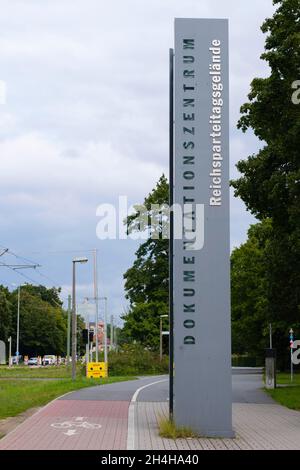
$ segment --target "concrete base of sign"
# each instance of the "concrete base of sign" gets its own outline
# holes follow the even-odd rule
[[[197,423],[190,419],[187,421],[187,416],[183,411],[183,416],[181,420],[177,413],[175,421],[176,427],[189,427],[199,438],[235,438],[235,433],[233,429],[227,429],[229,428],[221,429],[223,428],[217,429],[209,429],[209,423],[205,424],[203,421]],[[187,422],[192,423],[187,426]],[[229,419],[231,420],[231,415]]]

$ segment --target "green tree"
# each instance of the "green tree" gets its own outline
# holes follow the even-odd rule
[[[237,167],[241,174],[240,178],[232,182],[236,195],[242,198],[247,208],[260,220],[272,218],[272,230],[270,234],[266,263],[266,290],[269,312],[273,321],[282,326],[281,334],[278,333],[276,345],[282,352],[287,341],[288,329],[296,324],[299,318],[300,308],[300,163],[299,155],[300,137],[300,108],[292,103],[292,83],[299,78],[300,62],[300,0],[274,0],[274,4],[278,4],[278,8],[273,17],[266,20],[262,26],[262,31],[267,34],[264,52],[261,57],[270,65],[270,75],[266,78],[256,78],[252,81],[249,102],[241,107],[242,116],[237,126],[244,132],[251,128],[264,145],[258,153],[238,162]]]
[[[8,289],[3,286],[0,286],[0,340],[7,342],[11,332],[12,324],[12,306],[10,301],[10,297]]]
[[[267,296],[267,269],[266,256],[270,233],[272,229],[270,220],[266,220],[262,223],[253,225],[249,228],[247,241],[239,247],[233,250],[231,256],[231,283],[232,339],[232,352],[240,354],[246,353],[256,356],[263,356],[264,348],[268,347],[268,342],[269,310]]]
[[[57,305],[53,306],[51,302],[42,299],[41,291],[45,293],[45,289],[37,289],[33,286],[29,284],[21,288],[20,303],[20,351],[22,355],[30,355],[32,356],[48,354],[63,355],[66,349],[66,336],[67,332],[66,317],[61,307]],[[14,291],[11,295],[12,311],[12,325],[17,325],[17,306],[18,292]],[[13,348],[16,348],[16,329],[14,326],[11,331],[13,342]],[[45,296],[44,298],[51,298],[52,289],[50,289],[49,297]]]
[[[51,287],[53,288],[48,288],[42,285],[35,286],[33,285],[29,285],[29,283],[26,287],[28,293],[29,292],[33,294],[31,295],[39,296],[43,301],[47,302],[54,307],[58,307],[57,306],[61,307],[63,303],[60,298],[61,288]]]
[[[159,318],[161,314],[168,314],[168,240],[162,236],[167,216],[162,215],[154,209],[152,205],[163,205],[168,204],[169,190],[167,179],[163,174],[153,191],[144,199],[144,210],[138,205],[134,214],[128,217],[127,222],[128,231],[134,232],[143,231],[152,228],[152,236],[139,246],[133,266],[124,273],[126,297],[130,300],[129,311],[123,316],[124,326],[122,333],[122,338],[126,337],[140,342],[144,345],[153,348],[158,348],[159,342]],[[142,214],[144,222],[140,223]]]

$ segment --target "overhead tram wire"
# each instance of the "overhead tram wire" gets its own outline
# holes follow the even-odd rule
[[[41,266],[38,263],[32,260],[30,260],[26,258],[22,257],[19,255],[18,255],[12,251],[8,249],[7,250],[8,254],[10,254],[17,258],[18,259],[19,259],[26,262],[36,266]]]
[[[30,265],[24,265],[20,266],[20,265],[15,266],[13,265],[8,265],[14,269],[19,269],[34,268],[37,273],[42,277],[43,277],[51,282],[54,286],[58,286],[59,284],[55,281],[49,277],[42,273],[36,268],[41,267],[41,265],[34,261],[27,258],[21,256],[15,253],[9,249],[5,248],[0,245],[3,249],[3,253],[0,253],[0,256],[5,253],[11,254],[12,255],[18,259],[19,259],[28,263],[30,263]],[[34,281],[35,284],[39,284],[38,283]]]
[[[61,287],[60,284],[53,279],[46,275],[41,272],[40,270],[36,269],[35,271],[42,277],[46,279],[52,283],[53,287]]]
[[[37,268],[42,266],[34,261],[27,258],[21,256],[15,253],[1,244],[0,247],[3,251],[3,253],[0,253],[0,256],[6,253],[12,255],[18,259],[25,261],[33,265],[21,265],[23,266],[18,265],[14,266],[15,265],[8,265],[4,263],[0,263],[0,267],[3,266],[9,268],[31,282],[36,285],[40,285],[41,284],[30,277],[21,272],[16,269],[34,268],[37,273],[42,277],[50,281],[53,287],[61,287],[59,283],[58,283],[53,279],[43,273]],[[38,252],[32,252],[36,254],[51,253],[72,253],[93,252],[95,249],[84,249],[82,250],[62,250],[58,251]],[[62,297],[62,301],[67,301],[67,298]]]
[[[94,249],[80,249],[75,250],[54,250],[38,251],[28,252],[31,254],[35,255],[54,254],[64,254],[71,253],[69,254],[76,253],[87,253],[94,252]]]
[[[24,278],[28,280],[34,284],[37,284],[37,282],[29,276],[28,276],[18,270],[25,269],[35,269],[40,266],[39,264],[25,259],[23,257],[23,261],[25,261],[24,260],[32,264],[14,265],[1,262],[0,261],[0,266],[7,268],[18,274]],[[1,246],[2,251],[1,256],[5,254],[9,254],[14,256],[20,259],[22,259],[21,257],[19,257],[14,253],[10,251],[8,247]]]
[[[2,266],[8,268],[14,272],[18,274],[28,280],[34,284],[38,285],[38,283],[34,280],[28,276],[21,272],[15,267],[16,268],[11,267],[11,266],[4,263],[0,263],[0,267]]]
[[[79,253],[94,252],[94,249],[84,249],[82,250],[60,250],[54,251],[36,252],[32,252],[32,254],[37,254],[50,253],[54,254],[55,253],[59,254],[64,253]],[[6,249],[8,253],[12,255],[21,260],[25,261],[34,265],[37,267],[41,267],[39,264],[34,261],[16,254],[12,251],[8,249]],[[59,286],[59,283],[58,283],[54,280],[48,276],[42,273],[37,269],[35,269],[41,277],[43,277],[49,281],[55,286]],[[1,244],[0,247],[2,247]]]

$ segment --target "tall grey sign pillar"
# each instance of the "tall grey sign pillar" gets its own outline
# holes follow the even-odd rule
[[[228,21],[221,19],[175,19],[174,97],[174,203],[179,208],[174,216],[173,267],[174,355],[175,370],[174,381],[174,418],[176,425],[188,426],[204,436],[232,437],[231,350],[230,305],[230,254],[229,231],[229,160],[228,57]]]

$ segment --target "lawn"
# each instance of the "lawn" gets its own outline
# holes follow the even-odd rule
[[[71,377],[71,364],[68,368],[64,365],[58,366],[32,367],[20,365],[18,366],[14,366],[10,368],[6,366],[0,366],[0,378],[35,378],[66,378]],[[82,376],[82,366],[78,364],[77,369],[77,373]]]
[[[295,410],[300,410],[300,372],[294,374],[294,379],[292,383],[290,379],[290,374],[286,373],[277,373],[277,385],[287,385],[284,387],[279,387],[274,390],[267,390],[267,391],[273,399],[282,405]]]
[[[277,383],[280,384],[295,384],[300,385],[300,372],[296,371],[298,372],[294,373],[293,380],[293,382],[291,382],[290,377],[290,373],[277,373]]]
[[[11,379],[0,380],[0,419],[14,416],[30,408],[44,405],[55,398],[68,392],[91,386],[135,379],[132,377],[111,377],[103,379],[94,379],[91,383],[91,379],[87,379],[83,377],[78,377],[75,382],[70,379],[54,380],[24,380],[20,379],[16,380]]]

